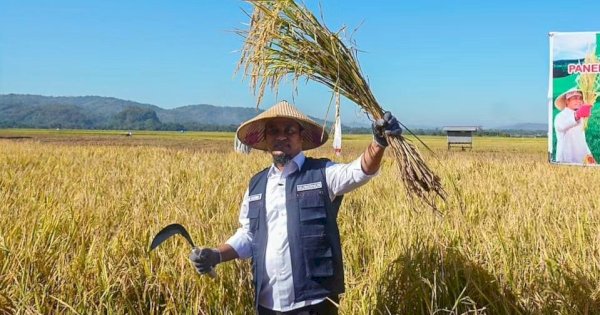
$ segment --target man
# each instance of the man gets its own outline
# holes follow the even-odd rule
[[[255,149],[268,151],[272,156],[274,165],[254,175],[244,196],[239,217],[241,227],[226,243],[214,248],[195,249],[189,256],[200,273],[209,273],[216,264],[237,258],[244,259],[252,257],[256,306],[259,314],[337,314],[337,308],[333,302],[339,302],[339,294],[344,292],[342,257],[339,232],[336,221],[338,210],[344,194],[353,190],[364,184],[378,172],[385,148],[388,144],[384,134],[397,137],[402,133],[399,123],[389,112],[373,125],[374,140],[359,158],[348,164],[335,164],[328,160],[307,158],[302,151],[318,147],[326,142],[328,136],[321,127],[290,104],[284,101],[241,125],[237,131],[237,137],[245,144]]]
[[[555,162],[569,163],[590,164],[596,164],[586,141],[583,119],[591,116],[591,105],[583,104],[583,95],[581,91],[576,88],[572,88],[558,97],[555,102],[555,106],[562,111],[556,115],[554,122],[554,127],[556,131],[557,142]]]

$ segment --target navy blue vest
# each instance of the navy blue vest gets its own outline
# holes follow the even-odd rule
[[[334,294],[344,293],[344,279],[340,238],[336,220],[338,212],[343,196],[336,197],[333,202],[330,200],[325,175],[325,165],[330,160],[306,158],[302,168],[286,177],[286,196],[287,228],[294,283],[295,302],[321,298]],[[268,168],[256,174],[250,181],[248,218],[250,222],[250,230],[253,234],[252,251],[252,259],[253,281],[255,289],[255,304],[258,305],[258,297],[263,279],[266,274],[265,261],[267,238],[267,230],[265,198]]]

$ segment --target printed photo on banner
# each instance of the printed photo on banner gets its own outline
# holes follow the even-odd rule
[[[550,79],[549,108],[549,150],[551,162],[564,164],[597,165],[597,161],[600,156],[600,110],[598,105],[600,93],[600,32],[574,32],[572,33],[550,33],[551,75]]]

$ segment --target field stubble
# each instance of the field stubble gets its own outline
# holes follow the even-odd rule
[[[187,227],[197,244],[213,246],[226,240],[237,229],[239,205],[250,176],[271,163],[266,153],[233,154],[231,134],[205,135],[208,147],[192,135],[175,139],[176,135],[146,135],[148,142],[126,146],[122,137],[90,143],[83,134],[48,142],[43,134],[29,138],[0,139],[0,313],[161,313],[244,314],[252,312],[251,278],[248,261],[238,261],[217,266],[218,280],[198,276],[187,259],[189,249],[181,238],[170,240],[150,255],[146,251],[151,238],[161,227],[177,221]],[[448,204],[442,206],[443,217],[436,216],[427,206],[409,200],[397,179],[395,167],[388,156],[378,177],[345,198],[339,216],[347,284],[340,311],[344,314],[446,314],[477,313],[500,314],[535,313],[592,314],[600,312],[600,197],[600,174],[597,168],[559,167],[546,163],[546,139],[475,138],[475,150],[446,152],[443,137],[424,137],[424,141],[436,151],[436,159],[424,152],[433,169],[442,177],[449,194]],[[347,163],[359,155],[370,139],[365,136],[348,136],[342,158],[334,157],[328,146],[306,153],[310,156],[323,156]]]

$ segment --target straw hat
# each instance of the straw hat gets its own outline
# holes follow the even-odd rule
[[[328,137],[328,133],[318,124],[302,113],[291,104],[286,101],[281,101],[268,110],[245,122],[237,129],[236,135],[241,142],[255,149],[266,151],[267,147],[265,139],[265,125],[268,120],[275,118],[289,118],[295,120],[301,125],[303,129],[301,133],[303,150],[308,150],[319,147],[327,141]]]
[[[581,96],[583,95],[581,91],[578,88],[574,87],[561,94],[555,101],[555,107],[562,111],[566,106],[566,103],[567,99],[573,96],[578,94]]]

